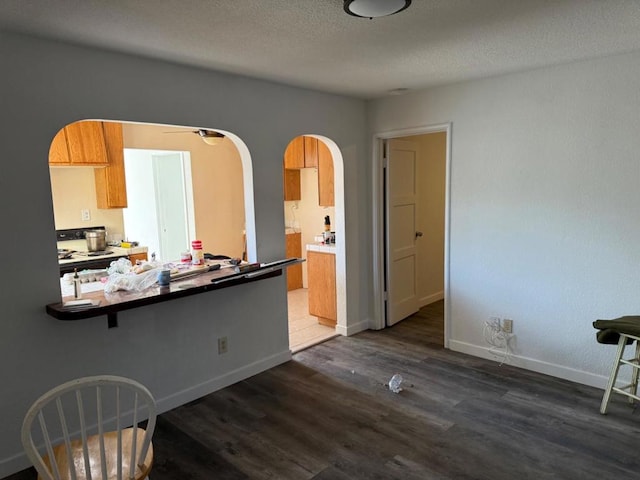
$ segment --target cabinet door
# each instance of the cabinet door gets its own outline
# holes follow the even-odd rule
[[[49,165],[70,165],[70,159],[67,144],[65,129],[63,128],[57,133],[52,142],[50,147],[49,156]]]
[[[284,200],[287,201],[301,200],[301,189],[300,170],[284,169]]]
[[[65,132],[71,165],[104,166],[108,165],[108,158],[104,135],[101,122],[85,121],[81,121],[65,126]]]
[[[130,262],[134,265],[135,265],[138,260],[142,262],[147,260],[148,258],[147,253],[139,253],[137,254],[130,254],[129,257]]]
[[[104,122],[102,126],[103,130],[109,157],[109,164],[106,168],[94,169],[97,203],[97,207],[101,209],[118,208],[127,208],[127,200],[124,165],[124,150],[123,143],[122,124],[113,122]]]
[[[328,253],[308,251],[307,257],[308,299],[310,314],[317,317],[319,323],[330,326],[335,326],[337,319],[337,303],[336,294],[335,255]]]
[[[285,234],[286,242],[286,247],[285,258],[300,258],[302,255],[301,233]],[[295,290],[303,287],[302,264],[297,264],[288,267],[286,271],[287,279],[287,290]]]
[[[320,141],[318,143],[318,191],[319,197],[318,201],[320,206],[335,206],[334,193],[334,172],[332,155],[324,142]]]
[[[314,168],[318,166],[318,144],[320,143],[317,138],[312,137],[304,136],[304,168]]]
[[[305,144],[303,136],[299,136],[292,140],[285,151],[284,158],[284,163],[285,169],[297,169],[304,168],[305,164],[304,155],[304,150]]]

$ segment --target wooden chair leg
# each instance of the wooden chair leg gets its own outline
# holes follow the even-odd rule
[[[616,356],[615,360],[603,397],[600,410],[600,414],[606,414],[609,402],[613,387],[614,386],[621,363],[620,361],[624,353],[627,337],[621,334],[619,342]],[[638,375],[634,375],[635,378]]]

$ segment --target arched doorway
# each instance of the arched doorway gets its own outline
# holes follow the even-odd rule
[[[346,332],[346,273],[345,250],[343,158],[335,142],[325,137],[314,135],[303,135],[292,140],[286,149],[283,161],[285,235],[287,247],[287,257],[297,256],[307,261],[287,272],[290,349],[295,352]]]

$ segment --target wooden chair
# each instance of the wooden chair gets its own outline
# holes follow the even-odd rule
[[[600,411],[601,414],[606,414],[611,394],[616,393],[628,397],[629,404],[635,401],[640,401],[640,397],[637,395],[639,372],[640,374],[640,337],[626,333],[619,332],[620,337],[618,343],[618,347],[615,359],[607,385],[602,399]],[[621,366],[627,366],[631,368],[631,383],[623,386],[615,386]],[[626,346],[635,342],[636,344],[633,357],[627,359],[623,358]]]
[[[22,442],[27,455],[39,474],[39,479],[52,480],[104,480],[143,479],[148,477],[153,462],[153,448],[151,442],[157,416],[155,402],[148,388],[133,380],[116,376],[102,375],[76,379],[54,388],[40,397],[27,412],[22,427]],[[137,425],[144,420],[148,421],[144,428]]]

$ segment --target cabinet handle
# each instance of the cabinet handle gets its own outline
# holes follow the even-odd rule
[[[416,231],[415,234],[415,238],[421,237],[423,236],[423,232],[419,231]]]

